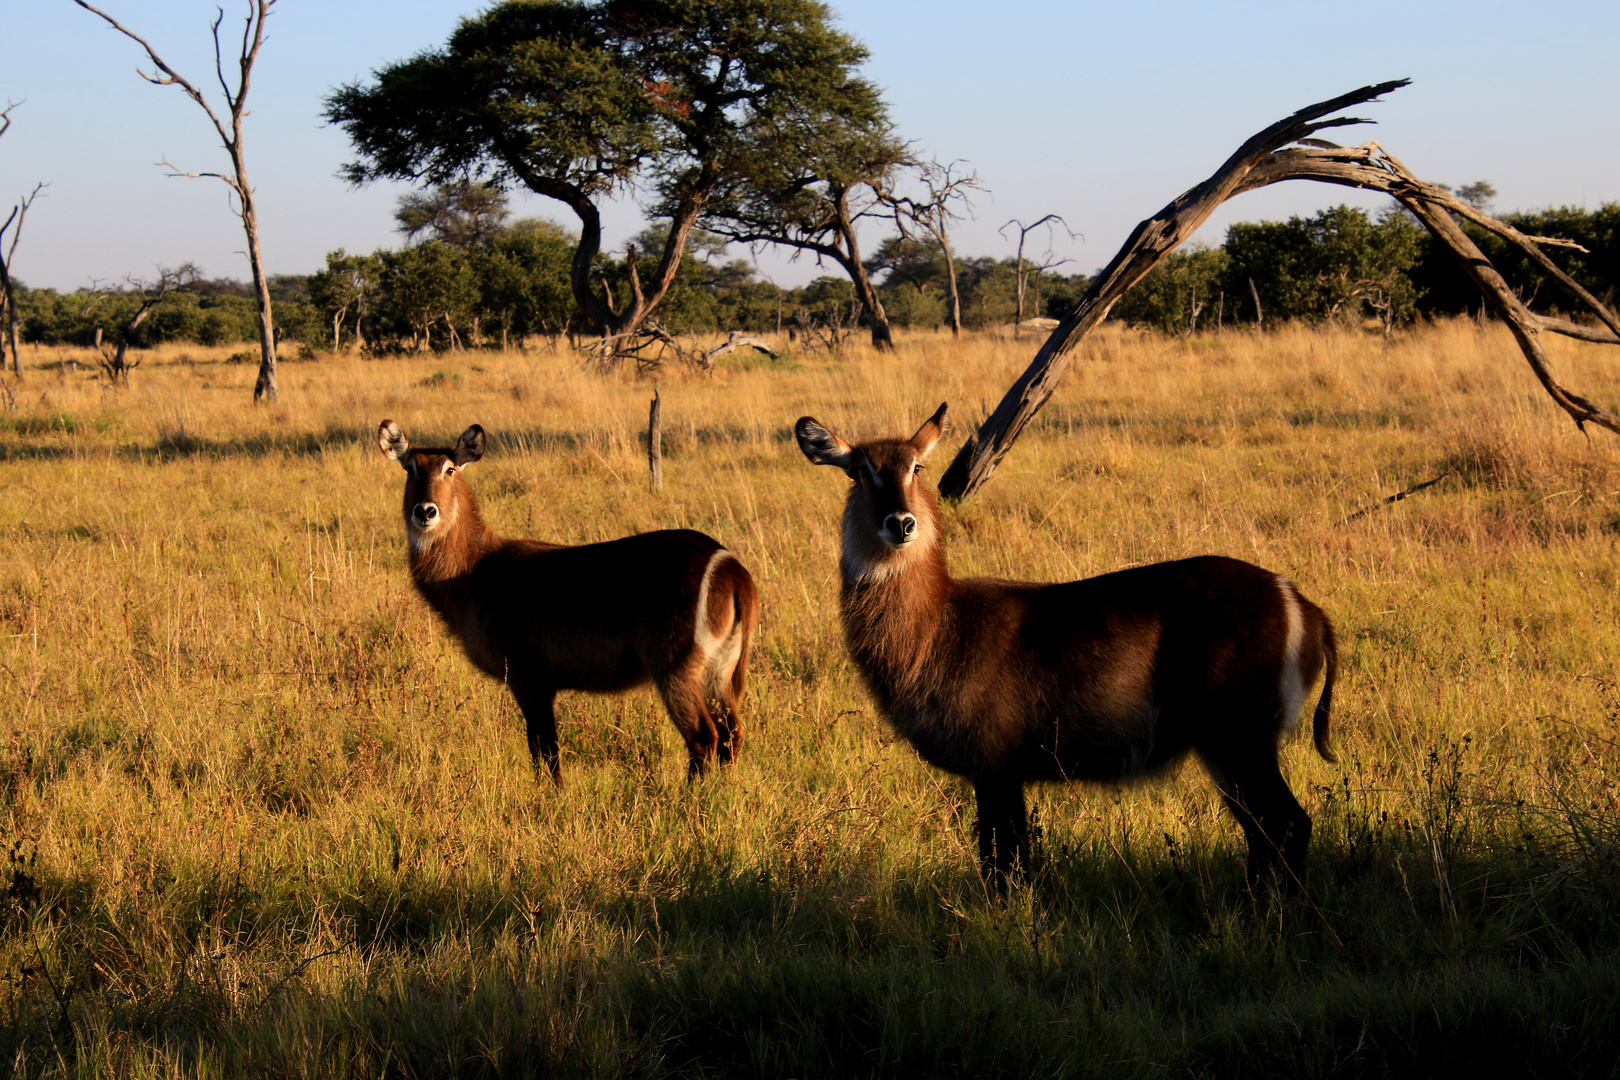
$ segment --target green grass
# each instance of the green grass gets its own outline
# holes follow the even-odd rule
[[[1298,739],[1285,750],[1285,772],[1317,823],[1306,899],[1245,890],[1241,840],[1198,767],[1127,787],[1044,787],[1035,794],[1043,860],[1034,884],[1003,908],[978,881],[969,786],[929,769],[882,724],[844,656],[835,611],[840,478],[802,462],[788,425],[807,412],[854,436],[909,430],[949,398],[962,436],[1025,364],[1031,342],[902,338],[900,352],[664,378],[665,491],[648,495],[641,443],[650,386],[587,375],[557,351],[485,355],[424,391],[445,358],[327,359],[283,372],[283,405],[251,409],[253,370],[152,356],[120,392],[68,371],[29,374],[0,426],[0,702],[0,1057],[22,1076],[859,1075],[1357,1075],[1499,1067],[1536,1075],[1611,1075],[1620,1063],[1620,845],[1618,447],[1605,433],[1583,440],[1543,402],[1508,337],[1460,322],[1385,343],[1345,332],[1226,335],[1185,343],[1111,332],[1097,342],[979,499],[947,514],[946,539],[956,571],[1054,580],[1211,550],[1287,572],[1336,619],[1344,652],[1331,767]],[[747,704],[750,737],[738,767],[689,786],[679,740],[651,694],[561,700],[565,790],[535,784],[516,711],[500,687],[474,674],[407,584],[398,477],[371,442],[384,416],[426,445],[481,422],[492,448],[469,476],[498,530],[580,542],[676,524],[706,530],[736,550],[760,583],[764,607]],[[1554,359],[1599,401],[1620,397],[1596,347],[1561,343]],[[1346,515],[1451,466],[1455,477],[1345,525]]]

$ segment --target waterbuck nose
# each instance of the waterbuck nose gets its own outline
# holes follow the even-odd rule
[[[915,516],[909,512],[896,512],[889,515],[887,523],[892,532],[903,542],[909,541],[914,537],[917,527]]]
[[[413,514],[417,524],[425,526],[431,524],[436,520],[439,512],[437,506],[433,503],[418,503],[413,509]]]

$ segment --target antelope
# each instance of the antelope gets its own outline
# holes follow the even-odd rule
[[[1326,670],[1313,722],[1315,748],[1330,763],[1329,715],[1337,662],[1333,624],[1288,578],[1232,558],[1205,556],[1149,565],[1057,585],[950,576],[942,547],[937,499],[922,478],[923,464],[948,430],[945,404],[909,439],[881,439],[852,445],[807,415],[794,426],[798,445],[812,464],[837,466],[852,480],[842,520],[841,613],[848,649],[881,713],[929,764],[972,780],[977,803],[979,856],[983,875],[1003,893],[1030,868],[1025,784],[1037,781],[1106,781],[1152,774],[1195,752],[1247,837],[1249,883],[1283,869],[1285,888],[1301,888],[1312,822],[1280,775],[1279,743],[1296,725],[1308,688]]]
[[[451,448],[413,448],[395,421],[384,420],[377,431],[379,448],[406,471],[403,505],[412,581],[479,670],[505,683],[526,718],[528,744],[537,774],[543,762],[555,784],[562,785],[554,703],[560,689],[612,694],[652,682],[689,751],[689,779],[703,775],[713,761],[733,762],[744,740],[741,709],[749,647],[758,617],[757,591],[749,572],[732,553],[708,536],[692,530],[655,531],[601,543],[571,546],[528,539],[503,539],[485,524],[462,470],[483,457],[485,434],[479,425],[470,426]]]

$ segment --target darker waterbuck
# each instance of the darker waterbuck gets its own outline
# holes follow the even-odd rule
[[[702,774],[713,760],[731,763],[742,744],[741,704],[750,642],[759,612],[753,578],[733,554],[709,537],[691,530],[656,531],[597,544],[569,546],[524,539],[502,539],[485,524],[461,470],[483,456],[484,432],[477,424],[468,428],[452,448],[412,448],[398,426],[389,419],[379,426],[381,452],[406,470],[403,506],[412,578],[419,592],[443,619],[475,667],[507,684],[526,718],[529,747],[537,769],[543,760],[554,781],[561,783],[554,701],[558,690],[618,692],[652,681],[688,747],[691,776]]]
[[[848,647],[882,713],[930,764],[972,779],[977,797],[979,846],[985,875],[1003,889],[1029,860],[1024,784],[1031,781],[1106,780],[1150,773],[1196,751],[1247,836],[1250,880],[1281,865],[1288,887],[1301,885],[1312,823],[1278,771],[1279,741],[1295,726],[1309,686],[1326,670],[1313,724],[1316,749],[1331,762],[1327,727],[1337,661],[1332,623],[1288,579],[1235,559],[1209,556],[1156,564],[1063,584],[951,578],[942,549],[936,497],[921,475],[924,462],[946,432],[945,405],[911,437],[849,444],[808,416],[795,425],[799,446],[812,463],[838,466],[852,481],[843,515],[841,609]]]

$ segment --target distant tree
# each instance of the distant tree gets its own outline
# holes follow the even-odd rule
[[[1497,194],[1496,190],[1490,182],[1482,180],[1462,186],[1454,192],[1460,200],[1479,210],[1488,212]]]
[[[1219,320],[1224,318],[1224,293],[1228,259],[1224,249],[1191,246],[1171,252],[1116,304],[1111,317],[1135,326],[1147,326],[1165,333],[1188,335],[1196,331],[1200,318],[1214,306]]]
[[[1030,284],[1037,281],[1040,274],[1072,260],[1056,258],[1051,247],[1054,228],[1061,227],[1073,240],[1076,236],[1061,215],[1053,213],[1045,216],[1026,226],[1020,219],[1013,219],[1004,224],[998,232],[1005,237],[1009,228],[1016,229],[1018,237],[1015,259],[1016,311],[1014,322],[1014,337],[1019,336],[1025,316],[1026,293]],[[1038,262],[1033,259],[1026,261],[1025,250],[1028,235],[1044,226],[1047,230],[1047,250]],[[1039,309],[1038,292],[1035,308]]]
[[[568,274],[574,246],[573,238],[553,223],[530,219],[471,253],[474,273],[478,281],[479,305],[484,318],[497,326],[502,349],[509,348],[512,335],[536,334],[555,336],[567,329],[573,309]]]
[[[342,347],[343,328],[352,312],[353,318],[353,338],[356,345],[365,345],[364,322],[370,304],[377,292],[382,272],[382,262],[375,256],[349,255],[341,248],[326,255],[326,268],[309,277],[309,290],[311,302],[330,324],[334,352]]]
[[[495,184],[462,180],[436,186],[424,192],[414,192],[401,196],[395,214],[398,229],[410,242],[421,238],[436,239],[454,248],[466,250],[489,243],[504,233],[509,215],[506,195]]]
[[[444,348],[455,350],[463,347],[462,329],[471,330],[479,299],[477,278],[469,254],[433,240],[396,252],[380,253],[382,290],[387,298],[389,311],[404,332],[409,334],[413,350],[422,351],[434,347],[435,331],[442,326],[440,340]]]
[[[12,359],[12,371],[15,376],[20,376],[19,325],[19,307],[11,271],[27,212],[46,184],[39,183],[13,207],[4,221],[0,223],[0,278],[0,308],[5,314],[4,339],[0,339],[0,371],[4,371],[5,345],[8,341]],[[10,114],[15,105],[8,103],[7,107],[0,111],[0,136],[4,135],[12,123]],[[9,244],[5,241],[8,230],[11,234]]]
[[[970,192],[985,190],[976,173],[957,174],[958,161],[943,165],[936,160],[925,162],[913,159],[906,163],[916,174],[924,194],[909,197],[889,188],[877,188],[880,201],[889,208],[902,238],[910,239],[911,228],[920,229],[930,237],[941,253],[950,300],[949,320],[953,336],[959,336],[961,328],[961,306],[955,260],[950,245],[948,227],[965,213],[971,213]]]
[[[195,266],[189,263],[175,269],[159,268],[157,279],[150,281],[126,278],[128,289],[140,299],[133,312],[121,326],[116,343],[111,350],[103,349],[103,356],[97,363],[111,382],[128,384],[129,374],[141,361],[129,362],[127,352],[136,331],[158,305],[173,292],[184,289],[199,276]]]
[[[674,284],[693,226],[738,159],[768,144],[779,154],[793,151],[783,131],[846,109],[852,90],[868,89],[852,72],[866,57],[865,49],[830,26],[830,10],[814,0],[556,0],[547,4],[508,0],[461,22],[444,47],[382,68],[368,85],[347,84],[328,98],[326,116],[348,132],[360,156],[345,172],[356,183],[387,177],[443,184],[467,177],[499,185],[513,182],[567,205],[580,220],[580,239],[572,262],[571,289],[583,312],[610,343],[634,332]],[[644,285],[633,252],[627,253],[628,295],[617,308],[598,288],[595,265],[601,242],[599,199],[625,189],[640,179],[660,190],[669,224]]]
[[[231,173],[190,173],[169,165],[173,175],[216,178],[224,182],[237,199],[235,211],[243,224],[251,273],[257,297],[261,364],[254,392],[255,401],[274,401],[278,398],[272,303],[261,253],[254,190],[246,177],[243,126],[252,70],[264,40],[264,24],[276,0],[247,0],[247,14],[239,54],[235,60],[238,76],[234,90],[226,74],[219,31],[224,17],[223,7],[211,25],[216,57],[216,73],[227,108],[229,124],[224,123],[203,94],[196,87],[168,66],[145,40],[85,0],[73,1],[104,20],[113,28],[141,46],[156,69],[153,74],[137,73],[155,85],[177,85],[207,114],[231,161]]]
[[[792,248],[834,262],[848,274],[870,329],[872,345],[881,350],[892,349],[890,326],[883,305],[862,258],[857,228],[865,220],[891,216],[879,197],[908,158],[905,148],[891,131],[884,106],[874,90],[861,83],[862,94],[850,89],[846,112],[801,125],[787,141],[799,150],[786,155],[766,146],[740,159],[734,180],[707,203],[700,219],[705,228],[735,242]]]
[[[1224,250],[1228,258],[1228,291],[1234,293],[1253,280],[1269,316],[1282,319],[1358,319],[1371,311],[1388,327],[1414,313],[1418,293],[1407,272],[1417,263],[1422,247],[1422,229],[1404,213],[1386,213],[1375,221],[1363,210],[1342,205],[1328,208],[1308,218],[1296,216],[1285,222],[1241,223],[1230,227]]]

